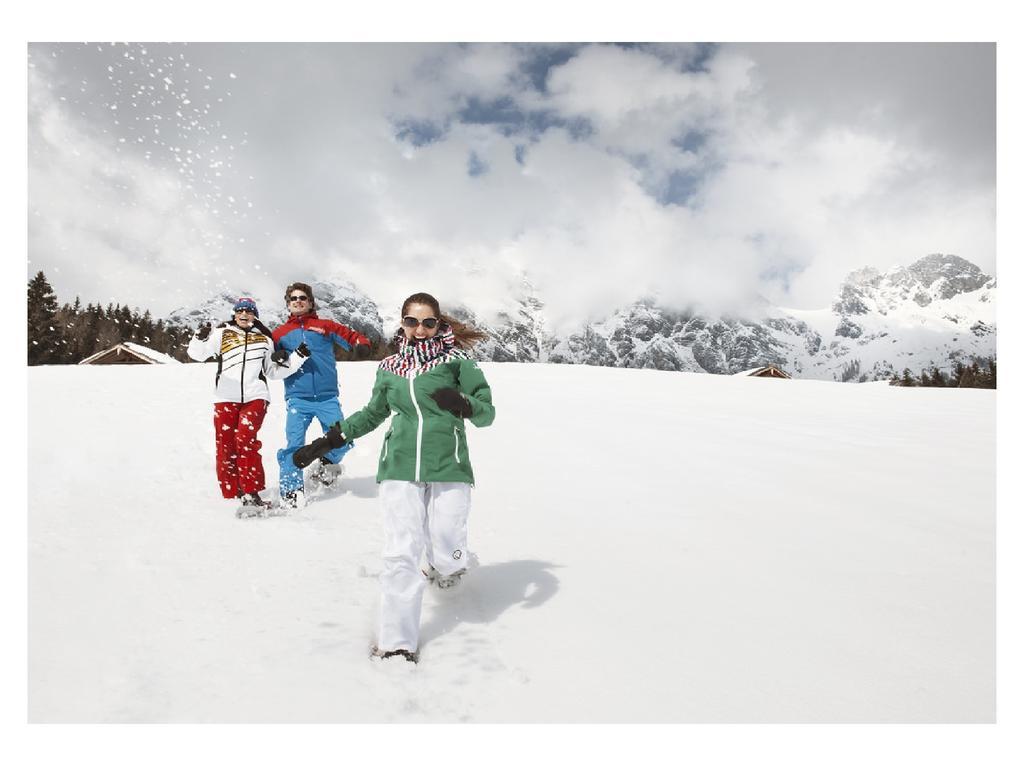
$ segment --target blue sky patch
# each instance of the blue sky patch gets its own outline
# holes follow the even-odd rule
[[[402,141],[407,141],[417,147],[424,146],[440,139],[446,130],[430,121],[423,121],[411,119],[395,121],[396,137]]]
[[[707,143],[707,134],[695,131],[689,131],[683,135],[672,140],[671,143],[682,150],[696,154]]]
[[[519,68],[529,79],[533,87],[541,93],[547,94],[547,80],[551,70],[566,63],[573,58],[583,45],[579,44],[557,44],[548,46],[532,46],[527,49],[530,55],[529,59],[523,62]]]
[[[513,98],[506,96],[490,101],[483,101],[474,97],[469,98],[466,103],[457,113],[456,118],[466,124],[494,126],[505,137],[525,135],[535,139],[551,128],[564,128],[575,141],[585,139],[594,134],[594,127],[586,117],[563,117],[553,110],[535,110],[527,111],[520,108]]]
[[[714,43],[699,43],[697,46],[697,54],[686,68],[686,71],[697,72],[709,72],[707,64],[714,56],[720,46]]]
[[[480,176],[486,173],[489,169],[488,165],[474,151],[470,153],[467,165],[467,172],[469,176],[474,177]]]
[[[666,204],[686,205],[698,191],[702,177],[696,173],[681,171],[674,171],[669,174],[663,193],[659,197],[659,202]]]
[[[502,124],[521,125],[524,121],[524,112],[519,108],[511,97],[505,96],[489,102],[483,101],[475,97],[470,97],[464,107],[458,111],[457,115],[460,121],[469,124]]]

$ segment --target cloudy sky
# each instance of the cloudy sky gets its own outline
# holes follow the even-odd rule
[[[62,300],[123,302],[162,314],[229,289],[275,300],[289,280],[349,280],[386,306],[419,289],[491,313],[529,282],[558,324],[595,316],[646,295],[674,304],[742,305],[758,294],[786,307],[827,307],[845,274],[866,264],[884,269],[936,252],[959,254],[995,275],[995,47],[990,44],[327,44],[90,44],[30,44],[28,50],[29,275],[44,269]]]

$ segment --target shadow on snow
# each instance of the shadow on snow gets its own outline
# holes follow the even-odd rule
[[[425,647],[433,640],[453,630],[461,623],[482,624],[492,623],[509,608],[516,606],[529,609],[538,607],[549,600],[559,589],[559,580],[549,569],[560,567],[551,563],[535,560],[520,560],[481,566],[471,570],[460,584],[448,593],[440,593],[429,620],[421,627],[420,646]]]

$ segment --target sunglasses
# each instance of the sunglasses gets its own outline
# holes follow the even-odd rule
[[[304,295],[293,295],[288,297],[288,300],[291,302],[299,301],[308,302],[309,298]]]
[[[428,329],[434,329],[438,324],[438,318],[430,317],[420,320],[411,316],[402,317],[402,325],[407,328],[415,328],[421,324]]]

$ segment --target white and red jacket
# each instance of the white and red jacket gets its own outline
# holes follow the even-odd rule
[[[189,343],[187,353],[193,360],[202,361],[214,356],[218,364],[216,379],[215,402],[245,403],[256,399],[271,400],[267,379],[283,379],[299,370],[305,359],[293,351],[284,366],[271,360],[274,349],[273,339],[256,328],[244,329],[229,321],[213,329],[205,341],[193,336]]]

